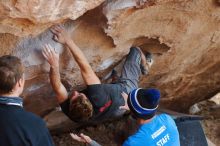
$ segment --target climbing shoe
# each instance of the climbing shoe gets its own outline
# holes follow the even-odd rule
[[[149,72],[150,68],[152,65],[154,61],[153,60],[153,55],[149,52],[143,53],[143,51],[141,57],[141,61],[140,65],[141,71],[143,75],[147,75]]]

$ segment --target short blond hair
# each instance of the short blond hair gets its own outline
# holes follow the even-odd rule
[[[69,113],[69,117],[74,121],[78,122],[83,121],[85,121],[92,117],[93,111],[93,107],[91,103],[87,98],[83,98],[83,96],[78,95],[80,96],[76,98],[78,99],[72,100],[70,99]]]

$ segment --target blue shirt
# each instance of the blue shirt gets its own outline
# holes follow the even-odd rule
[[[156,116],[148,123],[141,125],[136,133],[128,138],[123,144],[123,146],[180,146],[179,135],[176,125],[174,121],[169,115],[165,114],[161,114]]]

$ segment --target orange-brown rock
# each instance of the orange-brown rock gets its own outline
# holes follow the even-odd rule
[[[51,0],[47,1],[43,0],[2,0],[0,3],[0,33],[11,33],[18,36],[36,35],[42,32],[53,24],[61,22],[67,20],[65,19],[70,19],[74,20],[81,16],[87,11],[96,7],[101,4],[105,0],[86,0],[82,1],[78,0]]]
[[[175,0],[159,1],[155,0],[154,2],[142,9],[130,8],[115,9],[115,7],[107,6],[104,10],[108,20],[108,27],[104,30],[108,35],[112,37],[116,45],[145,38],[150,39],[152,38],[158,40],[161,44],[160,49],[163,53],[157,51],[157,46],[149,46],[149,42],[143,42],[143,46],[146,50],[148,49],[155,53],[155,63],[151,71],[149,76],[141,80],[141,86],[146,87],[157,87],[161,89],[163,97],[163,105],[177,110],[186,110],[192,103],[212,96],[219,91],[220,87],[219,83],[220,59],[217,54],[220,52],[220,8],[211,0],[203,1],[205,0],[181,0],[177,1]],[[170,50],[167,50],[162,47],[164,44],[168,46]]]
[[[56,117],[56,113],[48,117],[48,113],[54,110],[57,105],[53,92],[49,83],[48,76],[49,66],[43,58],[41,51],[43,44],[50,43],[60,54],[60,68],[62,80],[68,90],[73,89],[81,89],[84,85],[78,67],[67,49],[52,40],[52,34],[48,28],[53,24],[60,22],[65,22],[64,26],[70,34],[72,38],[85,54],[97,74],[102,78],[123,58],[129,50],[129,47],[135,44],[139,44],[145,51],[151,51],[155,57],[155,63],[152,67],[149,76],[145,76],[141,78],[140,87],[155,87],[161,89],[162,95],[162,105],[169,108],[180,111],[185,111],[193,104],[204,99],[211,97],[220,91],[220,8],[218,4],[212,0],[150,0],[146,1],[130,0],[110,0],[106,1],[102,4],[102,0],[79,1],[81,0],[67,1],[16,0],[18,1],[1,1],[0,4],[0,41],[1,50],[0,55],[8,54],[12,54],[21,58],[26,68],[25,76],[26,78],[26,87],[23,95],[25,99],[25,108],[42,116],[46,116],[47,122]],[[54,122],[50,125],[56,125]],[[30,34],[34,34],[31,38]]]

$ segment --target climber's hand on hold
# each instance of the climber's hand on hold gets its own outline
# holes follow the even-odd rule
[[[55,67],[53,68],[58,67],[59,67],[59,54],[55,52],[55,49],[53,48],[52,47],[50,44],[46,44],[43,49],[42,52],[42,53],[44,57],[48,62],[51,66],[51,67]]]
[[[72,39],[70,37],[69,35],[63,27],[64,26],[58,25],[56,25],[51,28],[51,32],[54,34],[53,39],[58,42],[62,44],[65,44]]]

